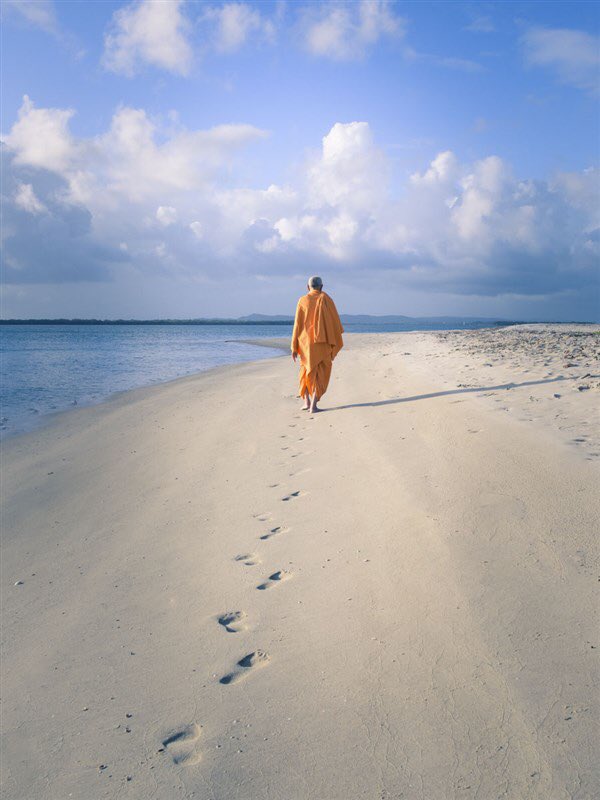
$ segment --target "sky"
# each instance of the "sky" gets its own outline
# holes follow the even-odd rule
[[[1,138],[2,142],[2,317],[180,318],[292,313],[310,275],[319,274],[342,313],[492,316],[531,320],[600,321],[600,4],[592,2],[390,2],[382,0],[347,2],[194,2],[190,0],[137,0],[129,3],[86,0],[2,0]]]

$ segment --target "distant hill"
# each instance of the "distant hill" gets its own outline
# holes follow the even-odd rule
[[[262,322],[266,323],[279,322],[293,322],[293,316],[289,315],[273,315],[253,314],[240,317],[235,321],[244,322]]]

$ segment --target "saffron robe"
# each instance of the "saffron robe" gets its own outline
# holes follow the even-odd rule
[[[299,299],[297,306],[291,344],[291,350],[299,355],[301,362],[299,381],[299,396],[305,396],[306,392],[321,398],[327,389],[331,374],[332,362],[343,346],[342,334],[344,329],[333,301],[325,292],[313,289]]]

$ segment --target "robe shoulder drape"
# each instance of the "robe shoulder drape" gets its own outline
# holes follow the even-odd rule
[[[299,393],[303,397],[307,391],[312,395],[316,393],[319,398],[323,396],[328,386],[333,361],[343,346],[343,328],[334,302],[325,292],[312,291],[300,298],[297,306],[291,344],[292,352],[298,352],[301,361]]]

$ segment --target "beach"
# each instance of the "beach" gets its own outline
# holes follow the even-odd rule
[[[598,558],[600,438],[600,338],[597,327],[533,325],[483,330],[350,335],[337,360],[321,414],[307,415],[296,396],[297,368],[288,356],[224,367],[113,397],[100,405],[68,411],[38,430],[8,439],[3,445],[2,585],[3,653],[2,791],[7,798],[260,800],[528,800],[592,800],[598,785]]]

